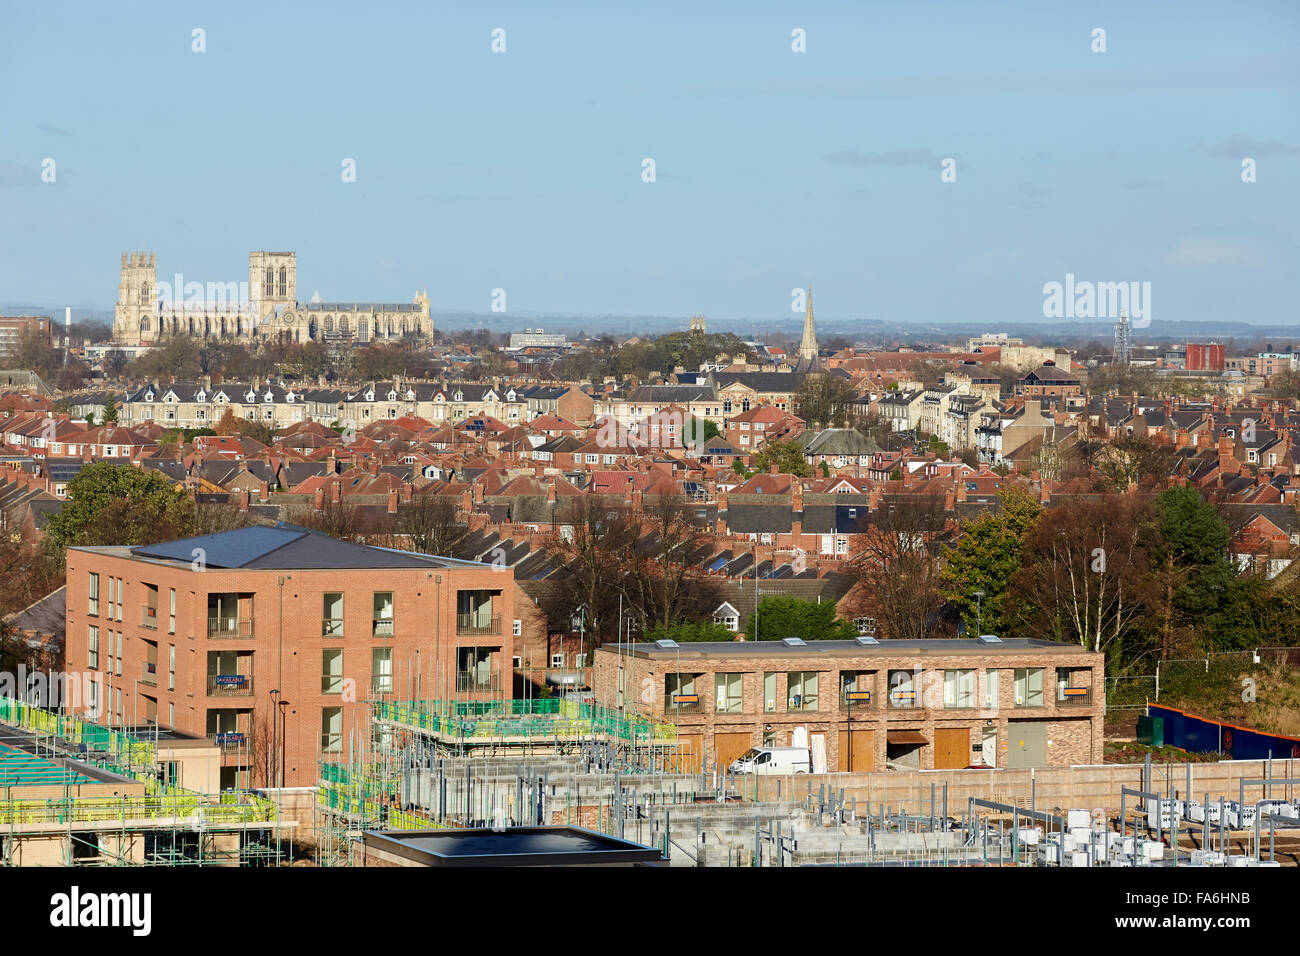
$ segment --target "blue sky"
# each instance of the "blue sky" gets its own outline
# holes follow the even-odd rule
[[[299,298],[404,300],[428,286],[434,311],[488,311],[493,288],[505,288],[509,311],[779,318],[790,315],[791,287],[812,283],[818,317],[923,322],[973,318],[989,324],[1042,319],[1043,284],[1065,278],[1151,281],[1154,318],[1283,322],[1298,319],[1294,290],[1300,186],[1300,3],[985,3],[343,3],[246,5],[239,3],[18,4],[3,0],[0,16],[0,301],[112,307],[121,250],[155,250],[161,276],[223,282],[245,278],[250,249],[297,251]],[[1257,183],[1241,182],[1242,158],[1257,160]],[[957,182],[940,182],[942,158],[956,159]],[[506,53],[490,52],[492,28],[506,29]],[[206,30],[206,53],[190,52],[193,28]],[[807,53],[791,52],[793,28],[806,30]],[[357,182],[341,182],[343,159],[356,159]],[[655,159],[657,182],[642,183],[642,159]],[[40,182],[43,159],[56,160],[56,182]],[[1106,53],[1091,51],[1096,27],[1106,29]]]

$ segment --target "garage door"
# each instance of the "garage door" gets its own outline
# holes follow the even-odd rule
[[[853,728],[850,733],[848,726],[842,726],[839,733],[839,771],[866,772],[874,770],[875,737],[874,732],[870,730]]]
[[[687,773],[696,773],[701,772],[702,734],[678,734],[677,739],[678,746],[676,752],[668,761],[668,769],[673,771]]]
[[[1046,765],[1046,724],[1039,722],[1010,722],[1007,729],[1008,745],[1008,767],[1015,768],[1037,767]]]
[[[714,733],[714,757],[717,768],[725,768],[733,761],[754,746],[752,732]]]
[[[940,728],[935,730],[934,751],[934,769],[959,769],[968,766],[970,762],[970,730],[966,728]]]

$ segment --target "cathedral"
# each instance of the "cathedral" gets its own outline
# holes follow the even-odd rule
[[[433,328],[427,291],[416,295],[411,304],[393,303],[296,301],[296,253],[258,251],[249,254],[249,284],[243,290],[237,282],[203,287],[196,283],[185,283],[179,274],[169,296],[159,295],[154,253],[123,253],[112,340],[127,345],[150,345],[179,334],[197,339],[242,342],[273,339],[292,342],[316,341],[333,345],[359,344],[415,338],[432,339]]]

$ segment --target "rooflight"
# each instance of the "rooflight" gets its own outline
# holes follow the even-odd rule
[[[782,639],[782,643],[786,646],[806,646],[806,642],[802,639],[797,637],[789,637]]]
[[[662,649],[674,649],[679,647],[678,643],[674,640],[664,638],[666,639],[659,639],[654,642],[656,647]]]
[[[881,642],[874,637],[869,635],[859,635],[854,639],[856,644],[863,646],[868,646],[879,645]]]
[[[982,644],[998,644],[1003,643],[999,636],[991,634],[985,634],[977,636],[977,641]]]

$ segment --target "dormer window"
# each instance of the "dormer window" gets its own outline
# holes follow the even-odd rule
[[[272,391],[268,389],[266,393],[264,393],[263,398],[264,403],[272,403],[274,399]]]
[[[246,393],[245,397],[247,402],[252,403],[256,402],[256,394],[251,390]]]
[[[198,402],[206,402],[206,394],[201,390],[195,395],[195,400]]]
[[[374,393],[372,390],[366,392],[364,397],[366,401],[374,401]]]
[[[412,389],[408,389],[406,396],[407,401],[413,401],[415,398],[415,394]]]
[[[144,399],[146,402],[150,402],[154,401],[154,394],[151,390],[145,393]]]
[[[290,391],[286,393],[285,398],[286,403],[292,403],[295,399],[294,392]]]
[[[388,401],[395,401],[397,398],[397,394],[396,390],[391,390],[388,394]]]
[[[453,400],[458,403],[463,401],[464,395],[462,391],[458,390],[453,397]]]

